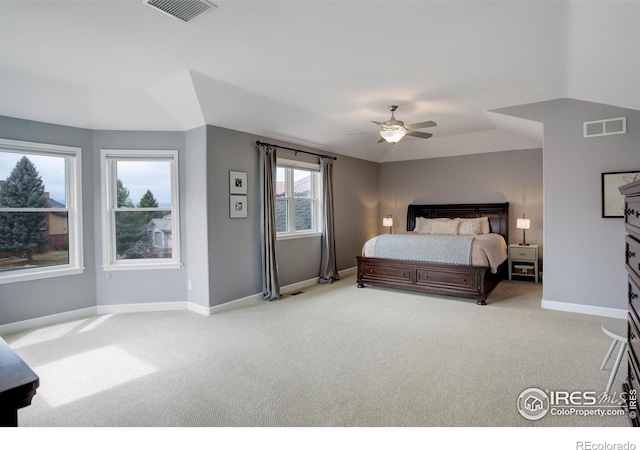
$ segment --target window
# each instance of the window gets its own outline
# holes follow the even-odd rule
[[[0,284],[83,273],[83,264],[81,215],[81,152],[79,148],[11,140],[0,139]]]
[[[165,268],[180,268],[177,151],[115,150],[102,150],[101,157],[103,180],[102,194],[103,216],[103,270],[115,270]]]
[[[319,196],[321,191],[320,186],[319,165],[290,160],[278,159],[277,163],[276,182],[276,232],[279,237],[291,237],[320,232],[319,218],[320,214],[320,205]]]

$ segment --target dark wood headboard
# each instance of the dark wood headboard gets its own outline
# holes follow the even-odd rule
[[[509,243],[509,225],[508,221],[509,215],[509,202],[505,203],[460,204],[438,205],[409,205],[407,216],[407,231],[413,231],[417,217],[432,218],[469,218],[488,217],[490,225],[491,232],[500,234],[504,237],[506,242]]]

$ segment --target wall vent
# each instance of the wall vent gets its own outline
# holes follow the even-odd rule
[[[176,18],[186,23],[217,7],[217,6],[205,0],[142,0],[143,3],[159,11]]]
[[[590,137],[601,136],[616,134],[622,134],[626,133],[626,117],[616,118],[596,121],[584,122],[584,138]]]

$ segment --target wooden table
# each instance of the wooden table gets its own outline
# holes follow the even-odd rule
[[[39,386],[39,378],[23,360],[17,355],[13,351],[1,337],[0,340],[0,426],[12,426],[14,427],[18,425],[17,410],[23,407],[30,405],[33,397],[36,393],[36,390]]]

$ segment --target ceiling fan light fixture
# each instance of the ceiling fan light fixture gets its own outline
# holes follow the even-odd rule
[[[400,141],[406,134],[408,130],[403,126],[399,125],[395,125],[385,126],[383,125],[379,132],[380,136],[386,141],[390,143],[396,143]]]

